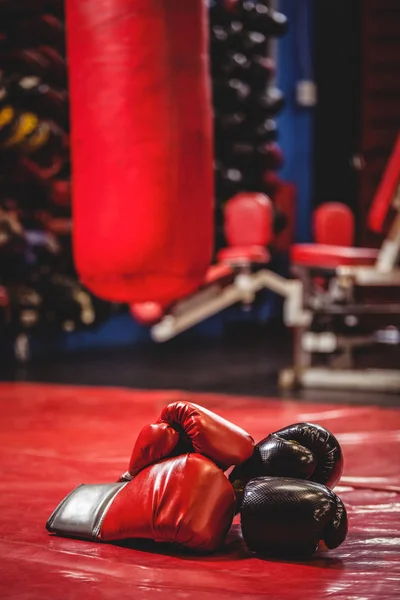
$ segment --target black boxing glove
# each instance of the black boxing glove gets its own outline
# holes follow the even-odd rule
[[[346,538],[348,528],[346,508],[340,498],[326,486],[316,483],[299,479],[287,478],[260,477],[249,482],[245,488],[241,512],[241,523],[243,538],[249,550],[265,555],[291,558],[309,558],[319,547],[321,540],[329,550],[338,547]]]
[[[244,463],[234,468],[229,477],[236,493],[239,508],[244,489],[247,483],[254,478],[264,476],[291,477],[313,481],[325,485],[329,488],[333,489],[340,479],[343,469],[343,457],[340,444],[332,433],[320,425],[305,423],[297,423],[289,426],[270,434],[254,447],[253,455]]]

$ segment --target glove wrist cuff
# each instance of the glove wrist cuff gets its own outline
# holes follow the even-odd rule
[[[75,489],[59,504],[46,523],[46,527],[49,532],[67,536],[75,537],[94,540],[98,539],[101,527],[104,519],[111,504],[127,483],[115,483],[113,484],[82,484]]]

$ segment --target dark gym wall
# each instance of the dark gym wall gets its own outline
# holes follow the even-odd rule
[[[374,235],[367,228],[367,214],[380,181],[400,128],[400,0],[324,0],[324,2],[315,1],[315,62],[316,76],[319,92],[319,101],[315,114],[314,155],[314,188],[313,201],[314,207],[326,201],[343,201],[352,208],[357,220],[357,244],[379,246],[382,240],[380,236]]]
[[[400,0],[364,0],[362,4],[361,25],[361,44],[362,50],[361,73],[361,107],[362,123],[360,144],[364,165],[359,177],[359,214],[365,218],[400,129]],[[381,238],[372,234],[367,228],[362,228],[360,242],[365,245],[380,245]]]
[[[357,172],[355,168],[359,146],[361,120],[360,111],[360,0],[324,0],[324,2],[315,1],[315,69],[319,100],[315,113],[314,146],[314,188],[313,201],[314,207],[326,201],[339,201],[347,203],[357,214]]]

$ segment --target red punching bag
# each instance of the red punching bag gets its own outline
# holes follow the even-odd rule
[[[211,90],[209,71],[207,11],[205,0],[66,0],[67,16],[67,40],[71,109],[72,189],[74,253],[76,267],[81,280],[94,294],[111,301],[130,302],[153,301],[167,303],[196,289],[203,279],[212,256],[213,234],[213,176]]]

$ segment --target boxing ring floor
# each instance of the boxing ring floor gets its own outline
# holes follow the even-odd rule
[[[1,462],[0,527],[0,599],[117,599],[154,600],[163,598],[209,600],[235,598],[246,600],[261,598],[289,600],[307,598],[345,600],[399,598],[400,591],[400,410],[395,408],[305,403],[296,401],[168,391],[140,391],[117,388],[103,388],[14,383],[2,383],[0,387],[0,458]],[[319,554],[307,562],[264,560],[247,554],[236,518],[225,546],[217,556],[197,557],[145,541],[110,545],[51,537],[45,529],[45,522],[57,503],[77,484],[114,481],[127,466],[133,442],[141,427],[156,418],[162,406],[177,399],[186,399],[204,405],[245,428],[258,440],[271,431],[297,421],[317,422],[332,430],[342,444],[345,460],[344,478],[336,490],[346,504],[349,515],[349,534],[345,543],[336,550]]]

